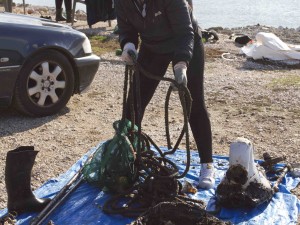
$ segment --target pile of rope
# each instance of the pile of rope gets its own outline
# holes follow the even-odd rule
[[[162,202],[158,204],[151,208],[140,216],[134,221],[129,225],[183,225],[181,224],[188,225],[225,225],[231,223],[220,221],[215,217],[209,214],[204,210],[202,206],[188,202],[176,201],[171,202]]]
[[[190,225],[201,224],[226,224],[205,211],[205,203],[200,200],[190,198],[182,192],[182,185],[178,179],[185,177],[189,170],[190,164],[190,151],[189,146],[188,123],[192,100],[188,89],[182,85],[178,85],[173,79],[167,78],[160,78],[147,72],[135,61],[135,66],[130,68],[127,66],[125,72],[125,77],[123,107],[123,118],[125,114],[125,101],[127,90],[127,82],[133,80],[133,70],[135,70],[135,77],[137,84],[139,84],[139,71],[149,78],[163,80],[172,82],[178,90],[184,116],[184,124],[180,135],[174,147],[172,149],[170,142],[168,123],[168,106],[172,87],[169,88],[165,106],[166,132],[168,148],[173,150],[164,153],[160,149],[149,136],[141,132],[141,120],[137,118],[138,133],[133,134],[138,136],[138,144],[136,151],[135,166],[138,172],[137,181],[129,190],[112,196],[103,206],[103,212],[110,214],[120,214],[127,217],[139,217],[131,225],[137,225],[184,224]],[[186,139],[186,169],[180,174],[175,163],[165,157],[166,155],[174,153],[178,147],[184,135]],[[139,111],[139,85],[134,85],[136,86],[137,106]],[[130,106],[133,116],[133,102]],[[150,149],[151,144],[157,152]],[[134,99],[129,95],[128,99]]]
[[[139,181],[129,190],[123,193],[114,196],[106,202],[103,208],[104,212],[111,214],[120,214],[131,217],[136,217],[158,203],[170,201],[186,201],[186,200],[204,205],[202,201],[186,198],[182,192],[182,184],[177,180],[178,170],[174,163],[164,157],[158,157],[153,155],[154,151],[146,151],[142,153],[141,161],[146,169],[151,172],[151,176],[143,169],[139,174]]]
[[[113,196],[104,204],[103,209],[104,212],[110,214],[120,214],[124,216],[138,218],[130,225],[164,225],[162,224],[175,225],[195,225],[199,224],[208,225],[224,225],[229,223],[221,221],[217,218],[205,211],[205,203],[200,200],[189,198],[186,194],[182,192],[182,183],[176,178],[178,175],[178,171],[175,164],[164,157],[157,157],[153,155],[153,152],[143,152],[141,159],[146,167],[151,171],[152,175],[148,175],[145,173],[140,173],[140,181],[127,192]]]

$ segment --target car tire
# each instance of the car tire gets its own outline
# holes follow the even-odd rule
[[[66,56],[59,52],[54,50],[46,50],[35,55],[26,61],[20,72],[16,85],[14,97],[14,105],[16,109],[25,114],[32,116],[36,116],[40,117],[54,114],[64,108],[72,95],[74,90],[74,74],[72,66]]]

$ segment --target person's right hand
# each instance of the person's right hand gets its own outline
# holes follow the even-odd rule
[[[130,51],[134,54],[133,58],[134,57],[137,59],[138,54],[134,44],[130,42],[129,42],[125,44],[123,50],[121,57],[122,59],[126,64],[127,65],[133,65],[134,63],[131,55],[129,55],[129,51]]]

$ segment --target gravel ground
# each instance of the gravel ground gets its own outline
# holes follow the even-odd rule
[[[258,25],[240,28],[230,29],[213,28],[218,32],[220,39],[217,43],[205,43],[206,53],[205,84],[206,101],[212,124],[214,154],[221,155],[228,155],[230,143],[238,137],[242,136],[252,141],[255,147],[255,159],[261,159],[264,152],[268,152],[273,156],[287,156],[287,162],[299,162],[300,130],[300,64],[288,65],[269,62],[263,62],[248,60],[243,56],[238,54],[240,49],[229,36],[233,33],[243,33],[253,37],[259,31],[273,32],[286,42],[296,44],[300,44],[300,33],[292,29],[278,29]],[[82,94],[73,96],[66,107],[59,114],[41,118],[32,118],[21,115],[11,109],[0,110],[0,208],[5,208],[7,199],[5,189],[4,172],[6,152],[22,145],[33,145],[39,152],[32,173],[32,188],[35,189],[47,180],[64,172],[84,154],[99,143],[112,137],[114,133],[112,123],[121,117],[124,69],[124,65],[113,51],[103,55],[98,72],[89,90]],[[164,126],[164,104],[168,83],[161,83],[146,112],[142,127],[144,131],[160,146],[166,146]],[[170,112],[172,139],[175,141],[182,123],[182,113],[176,96],[172,94]],[[89,34],[111,35],[114,26],[108,28],[107,23],[100,23],[93,29],[88,29],[84,22],[75,24],[75,28]],[[196,149],[195,142],[191,140],[190,147]],[[300,192],[298,186],[294,191],[298,197]],[[226,57],[222,57],[222,53],[228,53]],[[171,77],[170,70],[166,75]]]

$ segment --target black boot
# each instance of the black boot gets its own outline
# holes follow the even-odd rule
[[[66,18],[62,15],[63,9],[56,9],[56,21],[66,21]]]
[[[39,211],[43,209],[50,201],[50,199],[42,199],[36,198],[32,192],[31,187],[31,173],[34,162],[38,151],[34,151],[34,146],[22,146],[14,150],[9,151],[7,154],[5,172],[5,180],[8,198],[7,208],[10,213],[14,211],[19,214],[26,211]]]
[[[72,21],[72,10],[66,10],[66,14],[67,18],[66,21],[67,23],[71,23]],[[74,17],[73,22],[77,22],[77,21]]]

